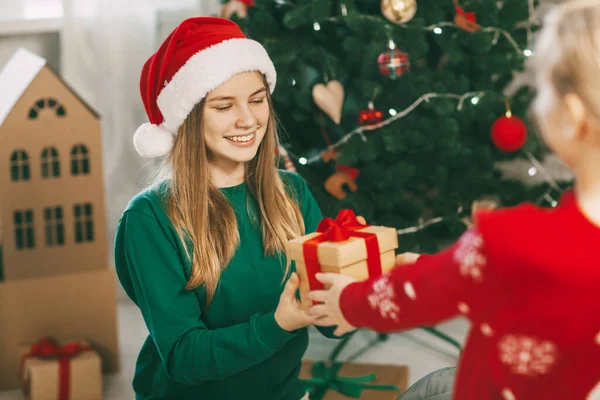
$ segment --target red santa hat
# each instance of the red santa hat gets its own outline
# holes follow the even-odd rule
[[[259,71],[265,75],[271,94],[276,85],[276,71],[270,58],[261,44],[246,37],[238,25],[230,20],[216,17],[195,17],[183,21],[166,39],[155,54],[151,56],[142,69],[140,84],[141,96],[150,122],[142,124],[134,133],[134,146],[141,156],[150,158],[163,156],[169,153],[178,130],[195,105],[201,101],[209,92],[239,73],[251,71]]]

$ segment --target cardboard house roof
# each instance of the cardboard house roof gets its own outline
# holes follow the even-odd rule
[[[48,65],[46,60],[39,56],[23,48],[19,48],[0,72],[0,124],[1,126],[17,102],[42,69],[47,67],[53,74],[88,110],[98,120],[100,115],[90,106]]]

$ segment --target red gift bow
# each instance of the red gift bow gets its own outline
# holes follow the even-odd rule
[[[60,346],[55,342],[48,338],[43,339],[31,345],[30,352],[22,356],[19,371],[19,376],[24,379],[23,375],[24,361],[32,357],[45,359],[48,358],[58,358],[59,366],[59,387],[58,400],[69,400],[70,396],[70,360],[85,351],[91,351],[92,347],[76,342],[71,342],[64,345]]]
[[[317,290],[324,289],[324,285],[316,279],[316,274],[320,272],[320,267],[318,259],[318,245],[325,241],[340,242],[348,240],[351,237],[359,237],[365,239],[365,243],[367,250],[367,261],[369,277],[378,276],[382,274],[382,270],[379,245],[376,233],[357,232],[358,229],[362,229],[370,226],[359,223],[353,211],[349,209],[343,209],[338,214],[335,220],[328,218],[324,218],[320,223],[316,231],[323,234],[303,242],[303,252],[307,273],[310,290]]]
[[[464,16],[471,22],[475,23],[476,21],[476,16],[475,12],[466,12],[460,7],[456,7],[456,13]]]

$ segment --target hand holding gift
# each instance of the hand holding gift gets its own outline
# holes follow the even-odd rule
[[[328,273],[318,273],[315,277],[329,289],[325,290],[317,290],[309,292],[309,296],[313,301],[317,301],[323,303],[313,306],[310,310],[310,314],[317,318],[314,325],[323,326],[337,326],[333,335],[341,336],[356,329],[345,320],[340,308],[340,297],[344,288],[355,281],[353,278],[342,274]]]
[[[292,273],[280,297],[279,303],[274,315],[276,321],[281,328],[289,332],[314,324],[316,317],[309,315],[306,311],[302,309],[296,297],[296,291],[298,290],[299,280],[297,273]]]

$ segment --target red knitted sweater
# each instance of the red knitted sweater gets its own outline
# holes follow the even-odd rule
[[[549,210],[527,205],[477,215],[476,227],[468,231],[450,248],[436,255],[420,257],[415,264],[399,266],[386,275],[350,285],[343,291],[340,299],[342,312],[350,324],[383,332],[404,330],[426,325],[433,325],[461,314],[471,321],[471,330],[460,362],[454,400],[550,400],[600,400],[600,260],[597,255],[600,244],[600,227],[591,224],[578,208],[575,196],[570,192],[565,194],[559,206]]]

